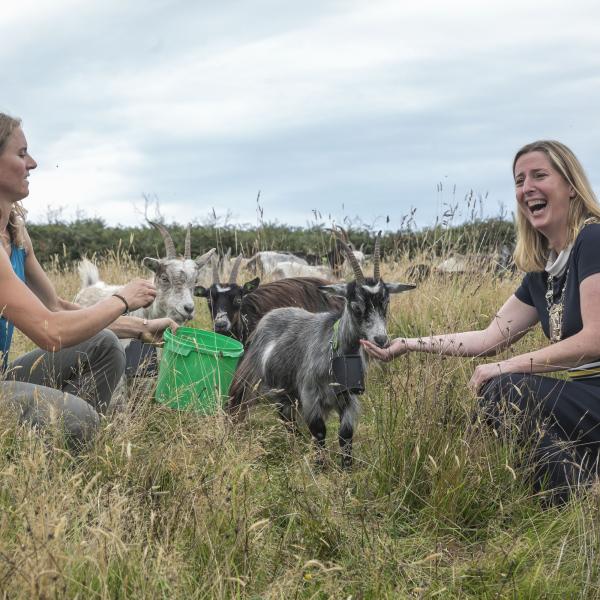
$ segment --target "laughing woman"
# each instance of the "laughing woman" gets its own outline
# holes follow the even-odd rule
[[[397,338],[384,350],[364,341],[363,346],[370,355],[385,361],[408,352],[425,352],[459,356],[492,356],[514,343],[539,322],[550,344],[539,349],[496,362],[481,364],[474,371],[468,386],[483,398],[483,406],[491,423],[498,427],[507,420],[510,406],[518,406],[517,418],[522,420],[520,430],[525,435],[533,435],[539,428],[542,432],[533,454],[534,490],[548,490],[554,503],[566,502],[572,489],[597,474],[600,438],[600,207],[581,165],[570,149],[557,141],[537,141],[518,150],[513,162],[517,207],[517,243],[514,257],[517,266],[526,273],[519,287],[500,309],[485,330],[446,334],[427,338]],[[539,374],[565,370],[567,380],[556,379]]]
[[[176,328],[176,324],[168,318],[146,322],[132,317],[121,317],[127,308],[133,310],[150,304],[156,295],[155,287],[146,280],[138,279],[124,286],[119,293],[89,308],[83,309],[60,298],[37,260],[23,220],[24,212],[19,202],[29,195],[28,174],[38,166],[28,151],[26,139],[18,120],[0,112],[0,287],[0,405],[17,412],[19,419],[42,428],[57,416],[61,419],[68,439],[75,444],[87,441],[99,424],[99,415],[105,412],[110,402],[113,391],[125,368],[124,353],[115,334],[105,328],[110,327],[117,333],[126,337],[138,335],[143,331],[159,335],[168,327]],[[9,364],[8,357],[14,325],[40,347]]]

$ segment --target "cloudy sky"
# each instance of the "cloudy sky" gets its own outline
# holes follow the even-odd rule
[[[600,193],[600,4],[594,1],[510,0],[495,1],[307,0],[292,3],[273,0],[21,0],[3,4],[0,13],[0,110],[22,118],[32,154],[38,162],[26,204],[32,220],[99,216],[111,224],[140,224],[143,218],[144,196],[158,200],[166,221],[205,221],[213,210],[222,221],[257,224],[257,192],[265,220],[300,225],[319,219],[356,222],[396,229],[413,208],[417,226],[430,225],[450,206],[459,204],[457,219],[468,217],[473,203],[464,199],[472,193],[477,210],[493,216],[513,209],[512,156],[521,145],[538,138],[556,138],[570,145],[584,164],[596,191]]]

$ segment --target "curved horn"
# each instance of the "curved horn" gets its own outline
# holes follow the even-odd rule
[[[343,236],[343,239],[349,246],[350,242],[348,235],[346,231],[342,226],[338,225],[338,229],[342,232]]]
[[[212,283],[216,285],[217,284],[219,284],[219,261],[218,257],[214,256],[212,262],[212,269],[213,279]]]
[[[365,278],[361,268],[353,252],[346,242],[338,236],[337,240],[338,239],[352,267],[355,278],[357,283],[361,285],[365,283]]]
[[[163,238],[165,246],[166,254],[167,254],[166,258],[172,259],[177,257],[175,246],[170,234],[167,230],[162,224],[154,222],[148,220],[149,225],[150,224],[158,230]]]
[[[379,281],[381,277],[380,274],[380,249],[381,235],[381,231],[379,231],[376,239],[375,244],[373,256],[373,262],[374,266],[373,277],[375,281]]]
[[[184,251],[184,260],[191,260],[191,223],[188,223],[185,240]]]
[[[242,259],[242,254],[240,254],[236,259],[232,268],[231,273],[229,279],[229,283],[232,284],[236,284],[239,270]]]

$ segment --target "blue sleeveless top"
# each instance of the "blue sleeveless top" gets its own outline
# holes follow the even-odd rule
[[[11,343],[14,326],[13,323],[2,317],[0,319],[0,372],[6,370],[8,363],[8,354]],[[10,261],[15,273],[21,280],[25,282],[25,262],[26,254],[24,248],[17,248],[11,242],[11,252]]]

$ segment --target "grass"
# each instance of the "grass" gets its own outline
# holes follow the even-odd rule
[[[206,417],[170,411],[134,388],[127,411],[104,424],[94,444],[76,457],[67,452],[58,432],[42,437],[17,424],[14,415],[2,410],[0,430],[0,592],[6,598],[174,598],[306,599],[345,598],[600,598],[600,494],[590,490],[561,509],[545,509],[527,486],[517,466],[526,449],[499,440],[473,417],[477,402],[465,389],[476,361],[413,354],[388,365],[372,364],[355,442],[355,466],[349,473],[339,470],[335,420],[330,420],[327,442],[332,458],[324,468],[316,468],[309,435],[293,436],[282,426],[269,406],[258,407],[245,422],[234,427],[222,414]],[[430,279],[413,291],[393,299],[389,331],[393,334],[418,334],[481,327],[517,285],[517,278],[499,281],[489,275],[445,280]],[[123,281],[140,270],[119,256],[100,269],[106,280]],[[75,272],[56,269],[50,273],[61,294],[71,298],[79,285]],[[388,280],[402,280],[407,264],[385,264],[382,275]],[[515,351],[544,343],[536,331],[521,341]],[[208,327],[208,312],[200,301],[196,326]],[[18,334],[14,352],[26,351],[31,344]]]

